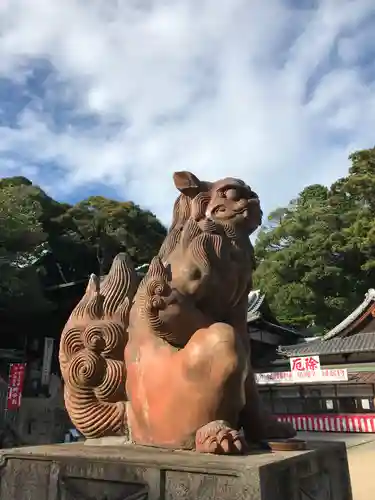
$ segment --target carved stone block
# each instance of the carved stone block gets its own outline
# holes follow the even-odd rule
[[[0,500],[217,500],[352,500],[345,444],[341,443],[315,443],[306,451],[290,452],[260,453],[244,456],[221,456],[130,445],[120,446],[86,446],[82,443],[42,446],[1,451]]]

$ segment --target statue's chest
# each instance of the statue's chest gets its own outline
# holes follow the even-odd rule
[[[248,275],[252,273],[252,262],[250,250],[249,248],[240,246],[236,241],[229,240],[224,243],[223,254],[225,258],[220,266],[220,273],[223,277],[229,275],[236,277],[237,281],[246,281]]]
[[[251,281],[252,267],[251,254],[246,249],[240,248],[229,241],[224,248],[220,259],[216,262],[212,262],[210,273],[209,285],[206,290],[206,295],[203,300],[204,307],[215,311],[215,316],[222,313],[226,316],[229,310],[236,306],[243,296],[248,293]]]

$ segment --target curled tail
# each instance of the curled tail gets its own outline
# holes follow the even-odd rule
[[[128,324],[130,311],[139,280],[132,264],[125,254],[119,254],[114,260],[110,271],[102,282],[92,274],[85,294],[73,311],[62,333],[60,344],[59,358],[61,370],[65,385],[64,394],[66,408],[72,422],[85,437],[92,438],[114,435],[129,436],[126,410],[127,400],[125,389],[126,370],[124,359],[124,350],[128,337]]]

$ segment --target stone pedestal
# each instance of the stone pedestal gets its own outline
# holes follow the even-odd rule
[[[5,450],[1,450],[0,500],[200,500],[352,500],[345,444],[339,443],[309,443],[308,451],[292,452],[261,453],[238,457],[205,455],[191,452],[171,451],[161,449],[128,445],[120,446],[86,446],[82,443],[74,443]]]

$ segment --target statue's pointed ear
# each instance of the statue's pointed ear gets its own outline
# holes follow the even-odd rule
[[[198,193],[202,191],[202,183],[195,175],[190,172],[183,171],[173,173],[173,178],[176,188],[183,194],[193,199]]]

